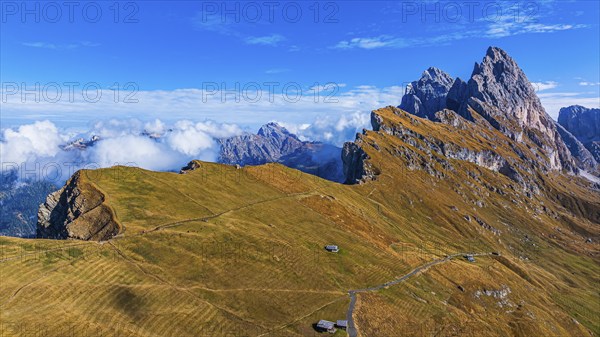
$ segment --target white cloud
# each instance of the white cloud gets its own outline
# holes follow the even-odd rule
[[[241,127],[235,124],[225,123],[218,123],[208,120],[210,121],[200,122],[195,124],[195,128],[200,131],[202,131],[214,138],[224,138],[239,135],[244,132]]]
[[[558,83],[553,81],[547,81],[545,82],[531,82],[536,92],[544,91],[547,90],[555,88],[558,86]]]
[[[177,123],[174,130],[166,134],[166,141],[172,149],[189,156],[199,156],[202,152],[212,148],[216,148],[217,145],[213,138],[205,132],[197,129],[193,123],[188,121],[182,121]]]
[[[165,123],[158,119],[153,120],[155,121],[145,123],[144,126],[144,130],[149,133],[152,134],[160,135],[164,134],[166,130],[166,126]]]
[[[353,113],[345,114],[339,117],[335,118],[327,116],[319,118],[312,123],[308,124],[295,124],[282,122],[278,122],[291,132],[297,134],[301,140],[319,141],[332,144],[338,146],[342,146],[344,142],[354,140],[356,133],[361,132],[363,128],[370,129],[370,112],[355,112]]]
[[[274,69],[269,69],[264,72],[267,74],[278,74],[283,73],[291,71],[290,70],[286,68],[272,68]]]
[[[100,101],[93,103],[83,101],[80,93],[75,93],[76,100],[72,103],[65,98],[56,103],[43,101],[37,102],[30,100],[21,103],[19,95],[5,97],[2,109],[3,124],[8,125],[26,124],[41,119],[47,119],[60,125],[67,123],[85,125],[99,116],[108,120],[97,123],[94,127],[101,136],[113,137],[128,133],[133,127],[141,133],[145,129],[152,131],[141,121],[134,122],[131,117],[142,116],[146,122],[157,119],[169,123],[184,119],[211,120],[221,123],[230,123],[254,127],[272,120],[277,120],[298,124],[315,120],[319,117],[328,116],[335,118],[347,113],[370,111],[375,108],[388,105],[399,105],[404,89],[400,87],[379,88],[371,86],[346,87],[342,84],[338,84],[338,93],[331,97],[332,90],[320,91],[301,86],[302,93],[296,97],[295,86],[290,87],[286,95],[283,88],[287,83],[281,82],[271,93],[266,86],[259,93],[259,99],[255,101],[249,100],[255,96],[231,90],[216,91],[197,89],[187,89],[144,91],[136,92],[137,103],[115,103],[112,94],[103,94]],[[227,85],[232,89],[234,85]]]
[[[174,151],[163,143],[155,141],[149,138],[135,135],[126,135],[100,141],[95,146],[91,148],[90,162],[101,167],[109,167],[117,164],[140,167],[152,170],[172,170],[184,165],[185,159],[184,154]]]
[[[545,109],[552,118],[557,119],[560,108],[575,105],[581,105],[590,108],[600,108],[600,97],[596,96],[592,96],[585,93],[567,92],[560,93],[542,93],[538,95]]]
[[[51,157],[56,155],[60,150],[59,145],[63,143],[65,139],[60,135],[58,130],[54,124],[48,121],[38,121],[32,124],[19,126],[16,130],[8,129],[4,130],[2,140],[0,144],[0,162],[14,162],[18,163],[27,161],[39,157]]]
[[[77,168],[91,168],[111,166],[118,164],[139,166],[150,170],[177,170],[192,159],[216,161],[219,149],[214,139],[237,135],[251,127],[254,133],[258,126],[270,121],[278,121],[305,140],[321,141],[340,146],[346,141],[353,140],[357,132],[370,127],[369,116],[372,109],[400,103],[404,88],[397,86],[382,88],[366,85],[347,88],[342,85],[345,90],[332,97],[328,97],[329,91],[324,91],[315,96],[315,90],[308,87],[304,88],[299,100],[292,102],[278,91],[270,102],[268,92],[261,92],[262,99],[254,103],[243,100],[236,102],[229,91],[223,101],[220,94],[210,95],[199,89],[181,89],[170,91],[141,91],[136,95],[140,102],[133,104],[114,103],[112,96],[106,95],[97,103],[87,103],[80,100],[73,103],[22,102],[18,99],[8,98],[2,109],[3,125],[28,124],[4,130],[0,148],[2,162],[26,163],[28,168],[37,163],[42,166],[56,162],[62,168],[54,182],[61,185]],[[95,134],[102,139],[85,151],[62,151],[59,146],[76,137],[91,138]],[[81,120],[77,134],[73,134],[72,129],[60,130],[54,124],[72,123],[75,117]],[[108,119],[92,124],[91,129],[82,131],[82,127],[98,116]],[[34,122],[47,116],[50,122]],[[143,116],[143,121],[129,116]],[[146,133],[160,138],[153,140]],[[190,121],[194,117],[205,121]]]
[[[591,82],[583,81],[578,83],[580,84],[578,85],[583,86],[600,86],[600,82]]]
[[[245,43],[252,45],[257,45],[276,46],[287,39],[283,36],[278,34],[273,34],[271,35],[256,37],[249,37],[245,39]]]
[[[107,167],[118,165],[138,166],[146,169],[163,171],[178,170],[190,160],[197,159],[208,161],[215,161],[220,150],[214,138],[234,136],[243,132],[237,125],[219,123],[211,121],[196,123],[185,120],[169,125],[159,120],[145,123],[135,119],[128,120],[112,120],[95,123],[89,131],[74,136],[89,139],[94,136],[100,136],[100,140],[84,151],[76,150],[65,151],[60,147],[74,138],[71,132],[59,130],[52,122],[46,121],[23,125],[15,129],[4,129],[0,146],[2,170],[19,169],[23,178],[45,179],[61,184],[77,169]],[[152,138],[143,132],[155,133],[159,138]]]
[[[374,49],[386,47],[395,47],[395,48],[408,46],[404,39],[396,38],[386,35],[376,37],[356,37],[351,39],[338,42],[333,48],[340,49],[352,49],[356,48],[367,49]]]
[[[84,41],[75,43],[65,44],[54,44],[54,43],[35,41],[37,42],[24,42],[20,44],[27,47],[38,48],[58,50],[63,50],[74,49],[82,47],[97,47],[101,44],[88,41]]]
[[[560,24],[543,24],[517,20],[513,15],[506,15],[496,19],[489,23],[485,32],[485,36],[492,38],[497,38],[532,33],[550,33],[583,28],[587,27],[586,25]]]
[[[483,17],[470,22],[458,22],[454,24],[439,26],[434,29],[422,30],[421,34],[415,34],[410,37],[383,35],[371,37],[355,37],[349,40],[342,40],[331,47],[337,49],[364,49],[393,48],[397,49],[411,47],[447,45],[454,41],[476,38],[487,38],[494,39],[525,34],[532,34],[551,33],[586,28],[590,26],[582,24],[540,23],[531,18],[506,14],[495,17]],[[538,20],[542,18],[534,18]]]

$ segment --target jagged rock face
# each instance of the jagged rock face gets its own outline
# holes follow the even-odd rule
[[[453,110],[444,109],[435,113],[435,121],[449,125],[461,129],[466,129],[469,127],[469,123],[463,117],[459,115]]]
[[[566,146],[563,142],[553,121],[545,111],[530,82],[515,61],[504,51],[495,47],[490,47],[481,63],[476,63],[471,77],[467,83],[459,79],[455,81],[447,96],[447,107],[455,111],[469,120],[473,120],[469,107],[486,119],[490,125],[517,141],[522,141],[523,137],[527,137],[542,149],[547,159],[540,158],[540,164],[547,170],[561,170],[576,171],[576,164]]]
[[[400,108],[406,111],[423,118],[428,118],[433,120],[435,117],[434,113],[441,110],[446,107],[446,97],[454,81],[448,74],[436,68],[432,67],[423,72],[422,77],[417,81],[412,82],[407,88],[405,94],[402,98]]]
[[[600,162],[600,109],[589,109],[582,106],[573,106],[562,108],[559,113],[558,123],[563,126],[566,130],[578,139],[594,157],[597,162]]]
[[[523,126],[540,130],[545,133],[550,132],[552,127],[551,119],[546,113],[530,82],[517,64],[507,53],[500,49],[491,47],[480,64],[476,64],[468,84],[468,96],[496,107],[500,116],[493,116],[502,119],[507,118],[517,122]]]
[[[276,123],[268,123],[260,128],[257,135],[248,133],[229,138],[218,140],[221,148],[218,162],[233,165],[258,165],[266,163],[275,162],[333,181],[340,182],[344,180],[340,155],[341,149],[334,146],[316,142],[301,141],[298,137]]]
[[[415,82],[403,98],[400,110],[388,107],[395,114],[410,122],[410,127],[386,124],[375,111],[371,117],[373,130],[393,135],[420,152],[410,149],[394,150],[398,156],[405,158],[410,169],[421,169],[439,178],[442,174],[434,168],[436,162],[445,167],[452,166],[445,158],[471,162],[504,175],[520,185],[528,194],[540,192],[535,175],[555,170],[564,170],[577,173],[579,167],[597,174],[597,161],[590,152],[597,150],[600,154],[600,143],[592,143],[593,150],[589,151],[566,130],[558,126],[545,111],[530,82],[514,60],[501,49],[490,47],[481,63],[475,65],[471,78],[466,82],[458,78],[450,84],[449,76],[441,71],[429,69],[419,81]],[[478,151],[477,146],[464,147],[465,142],[439,141],[436,137],[437,128],[430,129],[431,134],[425,134],[418,128],[412,128],[426,122],[417,117],[423,117],[435,122],[447,125],[456,130],[472,130],[486,136],[476,142],[490,144],[491,148]],[[360,152],[351,145],[346,145],[344,163],[349,174],[347,183],[362,181],[357,175],[364,172],[354,167]],[[589,137],[593,132],[578,126],[576,122],[570,121],[574,128],[580,130]],[[583,115],[583,110],[579,108],[567,115]],[[505,148],[501,155],[495,150],[499,147]],[[440,104],[440,97],[445,97],[445,104]],[[587,117],[586,120],[597,121],[596,117]],[[493,134],[499,130],[504,136]],[[401,110],[407,111],[412,117]],[[572,118],[564,117],[565,121]]]
[[[446,107],[451,110],[458,112],[462,111],[461,110],[462,103],[467,99],[468,89],[468,84],[459,78],[457,78],[452,85],[447,95],[446,100]],[[471,115],[463,114],[465,118],[471,119]]]
[[[360,146],[361,144],[360,135],[357,135],[357,139],[353,142],[345,142],[342,151],[343,173],[346,178],[345,183],[348,184],[355,184],[374,179],[375,173],[370,169],[370,165],[366,161],[369,157]]]
[[[116,221],[112,210],[104,204],[104,194],[90,184],[82,183],[80,170],[68,181],[64,187],[48,196],[44,204],[40,205],[38,213],[37,238],[64,239],[74,239],[100,241],[109,239],[119,233],[120,227]]]

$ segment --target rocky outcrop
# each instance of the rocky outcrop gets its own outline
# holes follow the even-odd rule
[[[470,126],[467,120],[462,117],[452,110],[445,109],[435,113],[435,120],[441,123],[447,124],[459,129],[466,129]]]
[[[600,109],[589,109],[582,106],[575,105],[560,109],[558,123],[581,142],[592,155],[598,163],[600,161]]]
[[[179,173],[181,174],[185,174],[187,173],[195,170],[201,168],[201,166],[202,166],[200,162],[196,160],[192,160],[185,166],[181,168]]]
[[[81,171],[77,171],[69,180],[63,188],[49,195],[44,203],[40,205],[38,213],[37,232],[37,238],[64,239],[73,239],[99,241],[108,240],[119,233],[120,227],[115,219],[112,209],[105,204],[105,195],[91,184],[84,182]]]
[[[405,94],[402,98],[400,108],[417,116],[434,120],[436,112],[446,108],[446,97],[454,81],[448,74],[434,67],[430,67],[424,72],[419,80],[413,82],[407,86]]]
[[[377,174],[368,161],[369,157],[366,152],[362,149],[361,144],[362,146],[361,134],[358,134],[354,142],[346,142],[343,147],[342,151],[343,173],[346,178],[345,183],[348,184],[355,184],[364,182],[369,180],[373,180]]]
[[[246,133],[238,136],[218,140],[221,147],[218,162],[233,165],[258,165],[266,163],[275,162],[336,182],[343,182],[342,164],[340,156],[341,149],[332,145],[315,142],[303,141],[283,127],[275,123],[268,123],[260,128],[257,134]]]

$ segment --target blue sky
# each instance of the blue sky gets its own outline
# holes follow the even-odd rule
[[[536,81],[543,103],[554,118],[559,107],[574,104],[598,106],[600,85],[600,6],[598,1],[456,2],[417,1],[391,2],[362,1],[312,2],[281,2],[271,10],[270,2],[139,1],[118,3],[116,8],[112,2],[77,2],[72,12],[61,1],[49,6],[46,2],[3,2],[1,17],[0,68],[3,86],[2,128],[47,119],[60,126],[85,128],[97,120],[108,119],[214,120],[254,127],[271,120],[300,125],[326,121],[339,124],[341,118],[365,123],[364,114],[383,105],[399,105],[404,84],[418,78],[424,69],[434,65],[455,77],[468,78],[475,62],[480,61],[489,45],[501,47],[517,60],[532,82]],[[39,103],[27,95],[23,103],[9,83],[25,84],[29,88],[57,83],[63,92],[58,102],[51,102],[44,95]],[[246,86],[251,90],[258,84],[262,94],[258,102],[236,101],[232,95],[219,100],[223,87],[215,93],[213,85],[223,83],[228,90]],[[98,102],[82,102],[76,93],[74,101],[68,100],[66,82],[78,83],[75,93],[88,83],[100,85],[103,96]],[[276,83],[273,95],[282,96],[282,86],[292,83],[292,93],[302,89],[302,99],[296,103],[276,96],[272,101],[265,96],[266,83]],[[132,102],[124,103],[127,90],[137,89]],[[121,89],[117,100],[111,90],[116,82]],[[334,95],[332,101],[324,101],[329,94]],[[314,96],[318,90],[321,94],[315,103]],[[51,97],[56,88],[49,86]]]

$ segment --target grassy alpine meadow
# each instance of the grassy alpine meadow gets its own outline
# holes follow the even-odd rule
[[[67,329],[76,335],[185,336],[299,336],[320,335],[314,328],[317,321],[346,319],[351,290],[381,286],[398,279],[429,262],[447,258],[441,263],[422,269],[398,283],[358,293],[353,317],[360,336],[481,335],[598,335],[598,292],[593,285],[599,283],[598,244],[577,242],[574,228],[597,235],[597,228],[584,216],[569,215],[569,222],[534,212],[540,204],[566,214],[561,205],[542,195],[528,200],[520,207],[508,207],[520,192],[501,194],[485,191],[486,184],[497,186],[508,185],[506,177],[461,161],[453,161],[454,168],[444,179],[434,178],[422,171],[409,169],[402,159],[390,155],[390,150],[406,145],[394,137],[369,131],[363,139],[370,161],[381,173],[376,180],[356,185],[341,185],[276,164],[240,168],[198,161],[199,168],[182,174],[154,172],[126,166],[80,172],[79,184],[101,192],[120,229],[118,236],[106,241],[0,239],[1,256],[0,315],[4,336],[20,336],[43,328],[50,336],[64,336]],[[556,192],[578,191],[577,183],[558,175],[547,177]],[[585,194],[576,196],[588,204],[598,205],[598,201]],[[325,245],[338,244],[339,253],[326,252]],[[462,254],[476,254],[475,262],[468,262]],[[437,131],[443,137],[456,137],[452,132]],[[469,177],[473,170],[481,176],[476,181]],[[476,198],[485,199],[485,205],[474,205]],[[407,123],[401,117],[389,116],[393,121]],[[423,120],[418,127],[436,127]],[[334,335],[344,336],[342,329]]]

